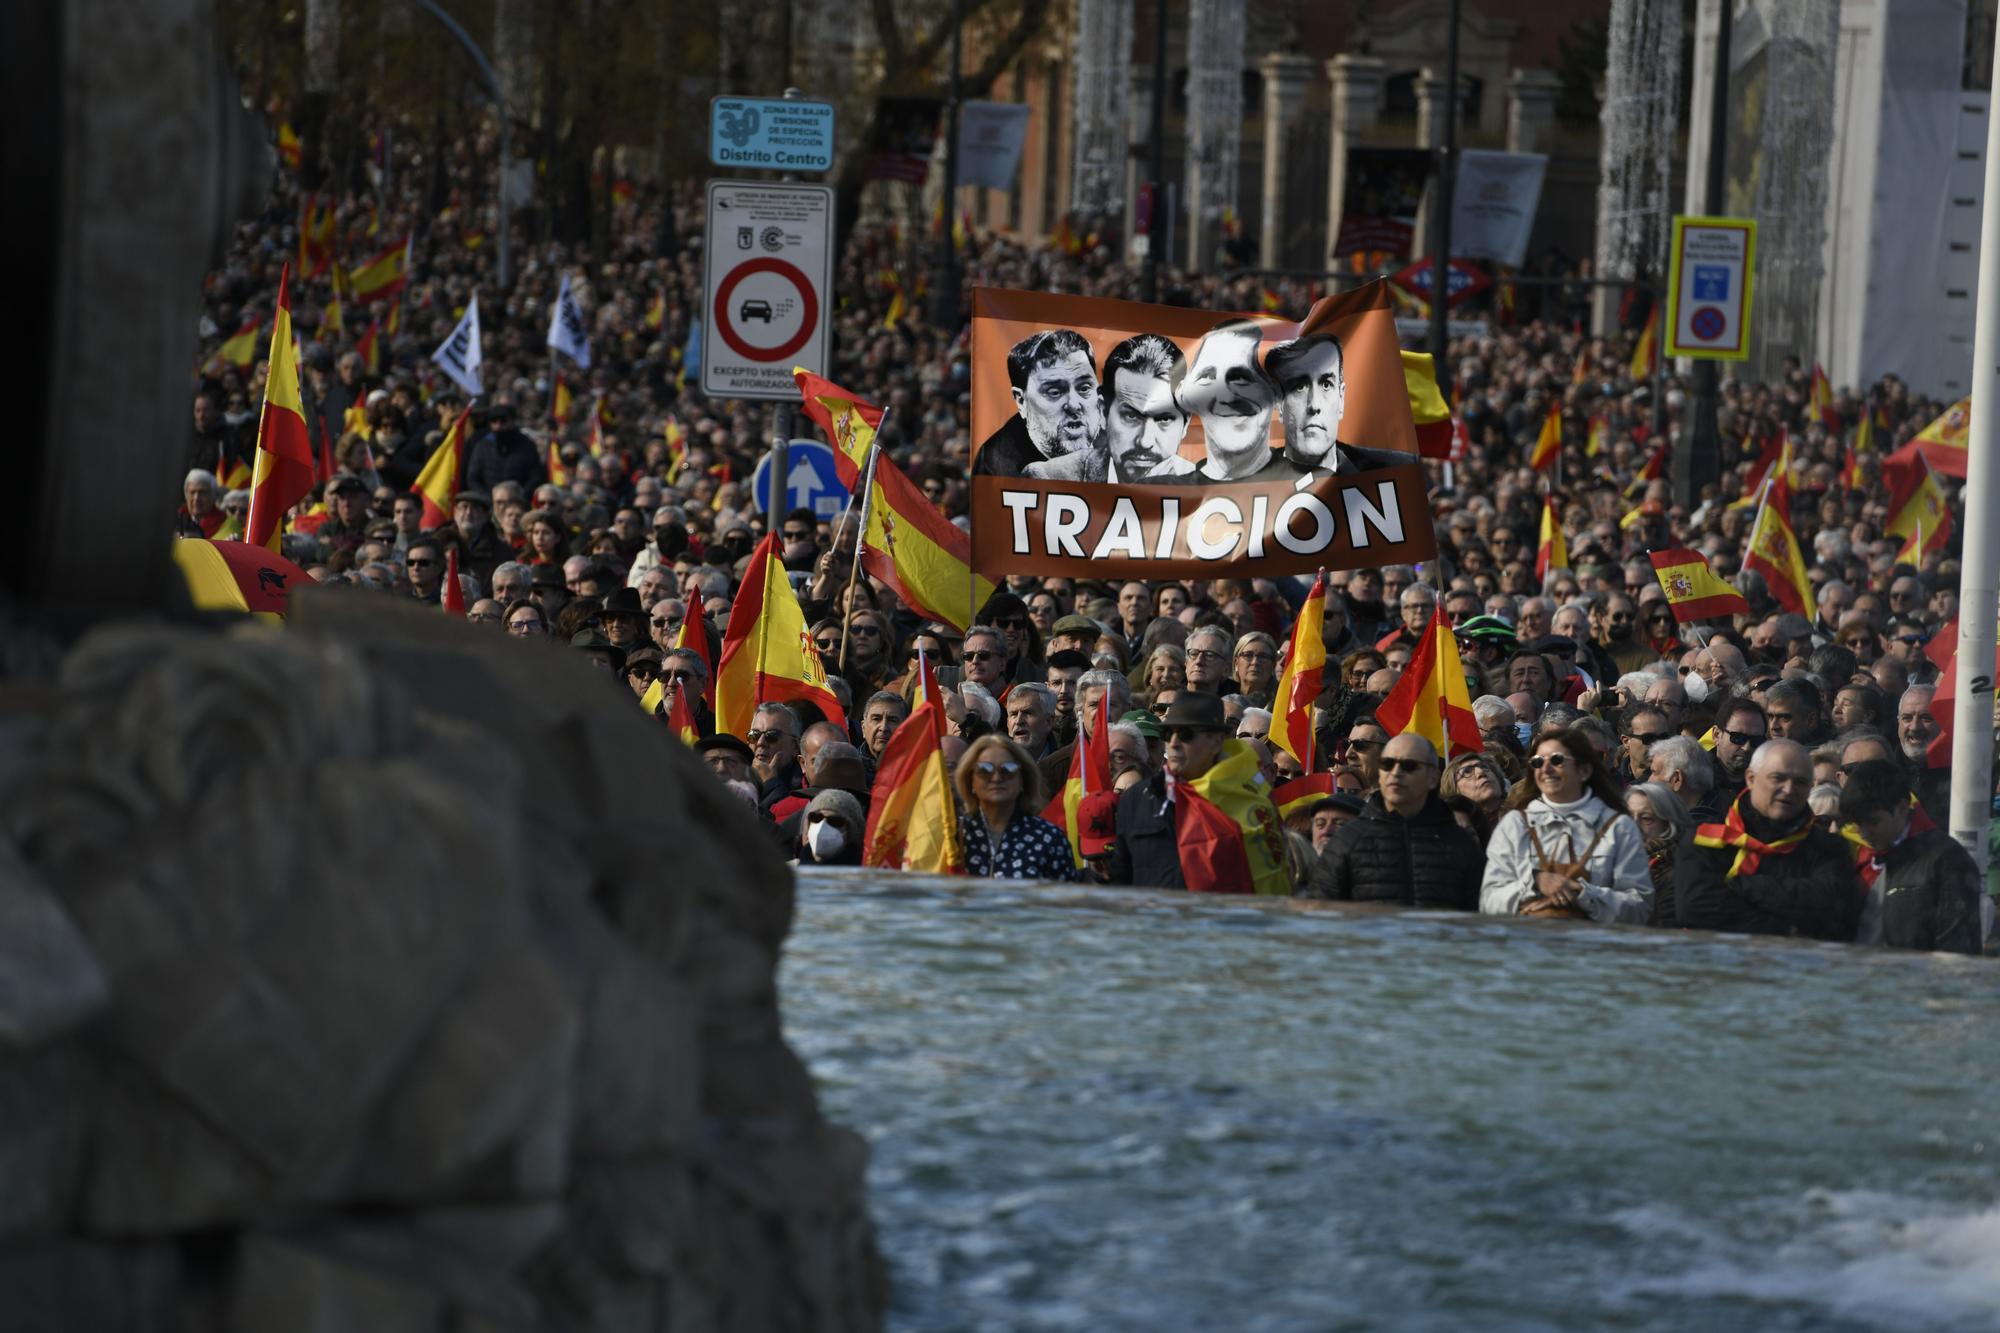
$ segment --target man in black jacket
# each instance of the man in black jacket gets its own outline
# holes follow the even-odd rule
[[[1948,951],[1977,956],[1981,950],[1980,874],[1970,854],[1912,803],[1909,783],[1901,766],[1886,759],[1863,760],[1846,770],[1839,813],[1865,843],[1856,868],[1867,891],[1856,942],[1930,951]]]
[[[1155,888],[1186,889],[1172,805],[1168,796],[1168,776],[1184,781],[1201,777],[1218,761],[1229,738],[1220,698],[1213,694],[1181,690],[1162,718],[1165,770],[1127,789],[1120,797],[1116,813],[1115,836],[1105,870],[1109,883]]]
[[[1675,899],[1678,923],[1681,927],[1847,941],[1855,939],[1861,900],[1851,849],[1844,839],[1817,826],[1808,804],[1813,768],[1809,752],[1795,740],[1771,739],[1757,747],[1749,762],[1746,786],[1722,824],[1701,825],[1676,852]]]
[[[1417,907],[1477,911],[1485,855],[1477,837],[1462,827],[1436,794],[1441,769],[1431,742],[1416,734],[1402,734],[1387,742],[1380,761],[1380,785],[1359,816],[1341,826],[1317,861],[1300,896],[1348,901],[1392,902]]]
[[[495,485],[508,480],[518,483],[529,493],[548,480],[544,455],[531,439],[517,428],[513,408],[506,404],[496,404],[488,417],[492,429],[473,443],[465,466],[464,483],[467,489],[490,493]]]

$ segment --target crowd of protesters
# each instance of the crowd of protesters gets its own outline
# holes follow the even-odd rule
[[[1978,953],[1987,898],[1971,858],[1944,833],[1948,773],[1927,763],[1937,671],[1924,647],[1957,612],[1955,543],[1900,564],[1872,454],[1861,456],[1862,485],[1842,485],[1843,450],[1866,412],[1886,448],[1942,411],[1892,378],[1837,395],[1834,427],[1813,414],[1805,365],[1764,383],[1723,380],[1723,480],[1692,510],[1673,504],[1665,481],[1636,481],[1655,445],[1652,387],[1628,372],[1634,329],[1593,338],[1570,326],[1498,321],[1487,335],[1456,340],[1449,360],[1470,447],[1449,473],[1430,463],[1438,560],[1331,574],[1315,745],[1334,790],[1287,817],[1290,884],[1306,897],[1788,935]],[[746,484],[770,436],[768,404],[705,400],[686,354],[702,286],[700,217],[692,191],[621,201],[603,249],[518,246],[512,286],[497,289],[493,248],[473,210],[430,218],[390,181],[339,198],[336,246],[346,263],[415,231],[411,277],[373,370],[357,344],[386,306],[345,307],[338,332],[325,327],[331,285],[309,273],[292,286],[309,413],[332,451],[332,477],[301,505],[317,522],[285,536],[285,552],[322,583],[437,604],[454,553],[470,620],[580,651],[637,695],[660,677],[699,693],[710,668],[678,643],[686,618],[703,620],[713,662],[747,556],[768,530]],[[920,649],[940,668],[965,851],[973,873],[1188,888],[1167,812],[1170,783],[1234,761],[1276,789],[1303,771],[1270,737],[1273,695],[1309,579],[1257,575],[1156,583],[1010,577],[965,631],[920,619],[867,576],[848,592],[852,528],[801,509],[770,520],[848,725],[781,704],[760,708],[747,735],[707,734],[695,748],[801,863],[858,864],[876,760],[910,707]],[[948,516],[965,521],[970,399],[966,329],[929,323],[917,255],[933,242],[864,216],[839,267],[832,380],[889,408],[882,443]],[[251,459],[265,361],[209,366],[195,388],[181,530],[223,538],[240,527],[248,495],[217,480]],[[1455,627],[1484,748],[1442,757],[1421,735],[1391,735],[1376,715],[1434,615]],[[1753,509],[1734,505],[1779,430],[1791,437],[1793,520],[1817,595],[1817,617],[1787,612],[1741,559]],[[476,292],[484,322],[485,386],[451,522],[427,529],[411,484],[464,399],[428,360]],[[296,257],[300,199],[282,180],[266,216],[244,229],[206,291],[205,354],[274,302],[281,263]],[[961,253],[967,284],[1133,297],[1136,275],[1103,247],[1035,246],[977,231]],[[1116,802],[1114,837],[1082,870],[1043,812],[1106,695]],[[1747,596],[1750,614],[1692,629],[1677,623],[1645,552],[1690,546]],[[545,332],[562,272],[590,318],[592,366],[560,366],[573,408],[560,423]],[[1219,311],[1257,309],[1267,290],[1258,279],[1170,275],[1166,300]],[[1571,568],[1534,572],[1542,499],[1555,477]],[[1551,402],[1561,402],[1566,447],[1557,473],[1526,465]],[[1301,315],[1317,291],[1289,282],[1271,292],[1284,312]],[[1682,388],[1668,376],[1664,417],[1679,421]]]

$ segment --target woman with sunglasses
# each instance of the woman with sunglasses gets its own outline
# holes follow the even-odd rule
[[[1601,923],[1620,921],[1645,925],[1651,917],[1653,890],[1644,840],[1637,824],[1625,810],[1622,790],[1586,736],[1572,729],[1548,729],[1535,738],[1528,761],[1529,774],[1515,789],[1489,843],[1479,908],[1485,913],[1583,917]]]
[[[1007,736],[995,733],[972,740],[956,768],[955,787],[960,804],[959,829],[969,875],[1034,880],[1082,881],[1065,832],[1039,816],[1045,800],[1039,772],[1027,753]]]

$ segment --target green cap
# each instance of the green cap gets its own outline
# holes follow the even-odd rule
[[[1159,740],[1162,734],[1158,718],[1147,709],[1135,709],[1124,714],[1119,721],[1133,724],[1146,739]]]

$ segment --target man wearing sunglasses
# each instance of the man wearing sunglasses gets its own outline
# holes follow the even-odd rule
[[[1388,740],[1381,753],[1379,786],[1358,817],[1341,826],[1316,862],[1299,896],[1342,901],[1386,902],[1433,909],[1477,911],[1485,858],[1479,839],[1460,825],[1436,793],[1441,771],[1436,751],[1427,739],[1412,733]]]
[[[1179,811],[1173,798],[1174,785],[1202,778],[1221,765],[1214,778],[1220,782],[1239,776],[1254,782],[1257,760],[1250,748],[1227,734],[1220,697],[1195,691],[1182,691],[1160,720],[1164,739],[1165,770],[1127,789],[1118,801],[1115,836],[1106,866],[1106,879],[1112,883],[1157,888],[1215,891],[1218,886],[1205,880],[1202,867],[1184,868],[1178,831],[1180,819],[1196,817]],[[1256,883],[1269,883],[1273,855],[1269,842],[1238,829]],[[1265,829],[1281,836],[1282,826],[1274,807],[1269,809]],[[1282,836],[1275,841],[1282,879]]]
[[[1624,711],[1620,727],[1621,744],[1616,759],[1616,769],[1619,777],[1628,782],[1647,781],[1649,748],[1656,743],[1670,738],[1675,734],[1663,711],[1655,705],[1642,702],[1629,705]]]
[[[1726,806],[1744,787],[1752,753],[1764,743],[1769,733],[1768,724],[1762,706],[1749,698],[1732,698],[1724,702],[1718,710],[1714,731],[1714,754],[1717,770],[1715,791],[1712,798],[1717,804]]]

